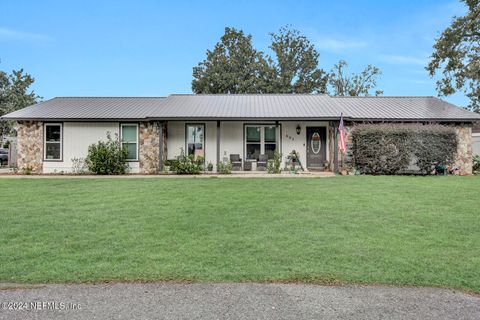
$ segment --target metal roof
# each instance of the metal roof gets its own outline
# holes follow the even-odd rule
[[[285,120],[290,119],[338,119],[342,113],[345,119],[355,120],[426,121],[480,121],[480,115],[457,107],[443,100],[433,97],[331,97],[327,95],[301,94],[222,94],[216,95],[174,94],[166,98],[160,97],[65,97],[55,98],[14,112],[4,116],[3,119],[20,120],[90,120],[100,121],[156,119],[172,120],[177,119],[221,119],[226,120],[259,119]]]

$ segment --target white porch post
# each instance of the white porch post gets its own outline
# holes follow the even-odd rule
[[[220,162],[220,121],[217,121],[216,136],[216,146],[217,150],[216,155],[216,161],[217,169]]]

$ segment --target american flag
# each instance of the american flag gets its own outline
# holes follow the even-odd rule
[[[339,142],[339,148],[340,152],[345,153],[346,153],[347,148],[346,147],[345,128],[344,129],[343,113],[341,116],[340,123],[338,129],[340,135]]]

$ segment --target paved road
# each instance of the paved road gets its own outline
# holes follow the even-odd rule
[[[480,319],[480,297],[444,289],[426,288],[400,288],[365,286],[340,286],[336,287],[287,284],[184,284],[150,283],[146,284],[59,285],[53,285],[30,289],[0,290],[0,300],[3,304],[11,302],[35,302],[38,310],[0,310],[0,319],[189,319]],[[67,310],[46,310],[57,302],[56,308],[75,308]]]

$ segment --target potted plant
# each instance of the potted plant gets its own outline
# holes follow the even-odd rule
[[[213,163],[211,162],[209,162],[207,166],[207,170],[210,172],[214,171],[213,170]]]

